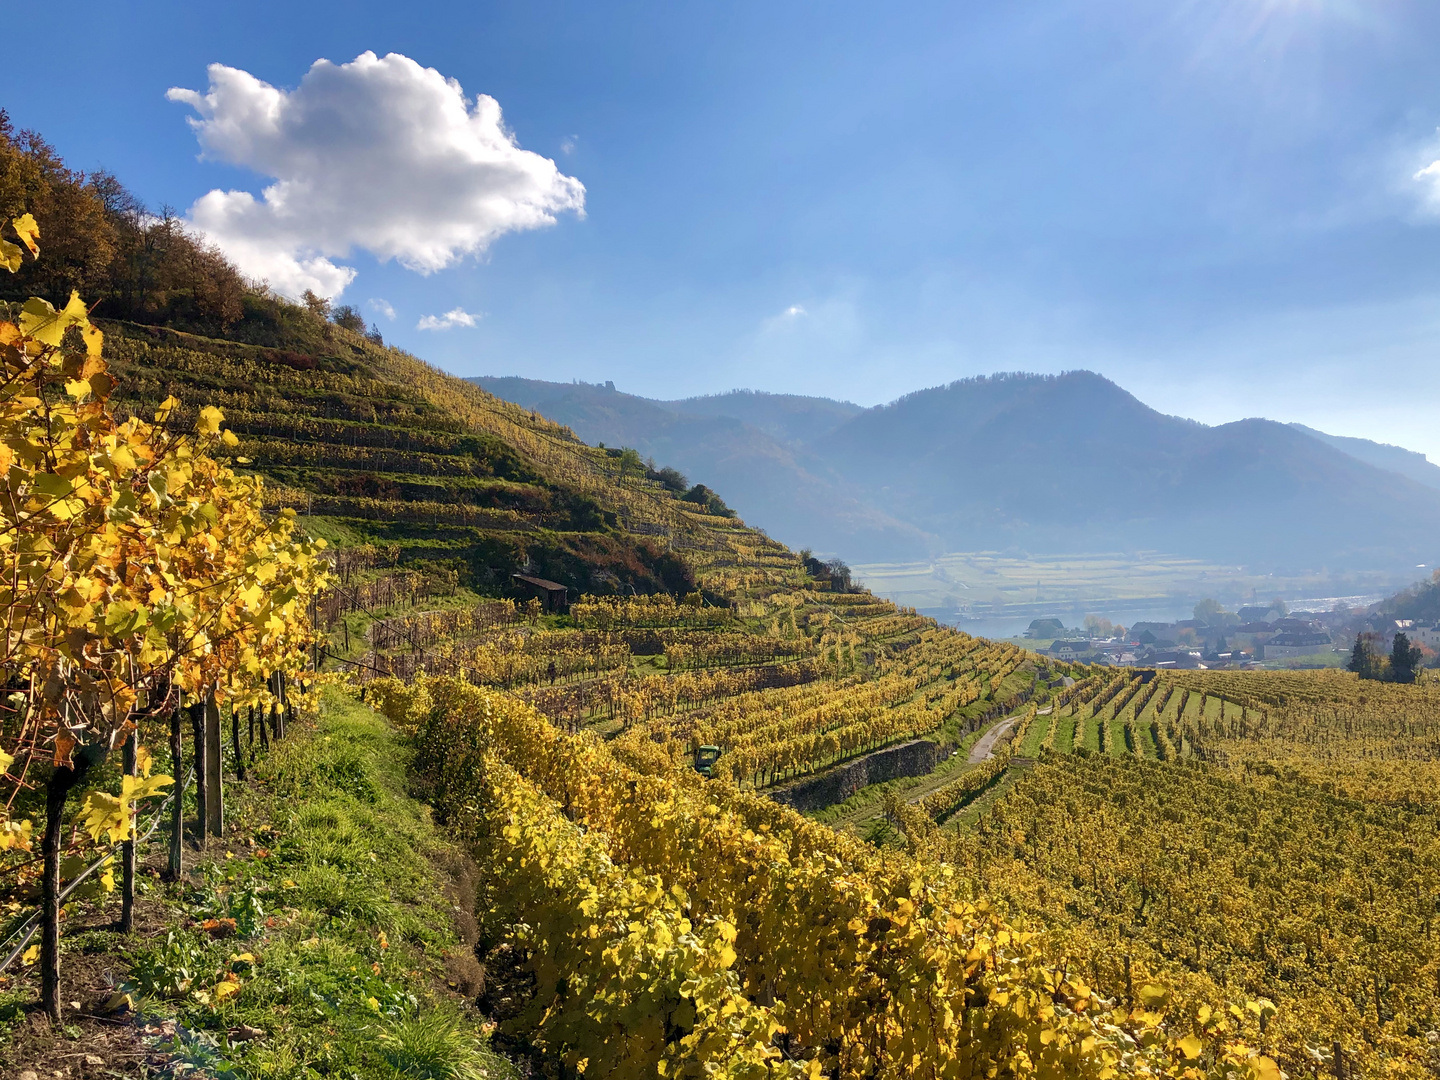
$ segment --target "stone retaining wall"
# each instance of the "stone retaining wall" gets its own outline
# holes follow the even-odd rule
[[[858,790],[869,785],[899,778],[925,775],[933,770],[940,762],[940,745],[929,740],[917,740],[879,751],[847,763],[821,775],[770,793],[771,798],[802,812],[818,810],[843,801]]]

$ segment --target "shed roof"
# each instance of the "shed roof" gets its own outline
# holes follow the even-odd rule
[[[511,576],[513,580],[520,581],[546,591],[557,591],[568,592],[568,588],[561,584],[550,580],[514,572]]]

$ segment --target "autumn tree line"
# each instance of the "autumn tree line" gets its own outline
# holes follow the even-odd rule
[[[149,208],[108,171],[81,172],[68,166],[55,148],[35,131],[16,130],[7,113],[0,109],[0,221],[30,214],[45,239],[45,258],[18,265],[0,281],[0,300],[22,301],[32,296],[61,299],[74,292],[84,297],[97,317],[173,327],[213,337],[226,337],[262,345],[273,345],[330,322],[380,339],[351,305],[332,308],[327,300],[307,293],[302,304],[290,304],[272,293],[264,283],[250,281],[206,238],[188,226],[171,207]]]

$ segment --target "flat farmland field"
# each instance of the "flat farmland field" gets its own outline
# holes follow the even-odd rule
[[[1342,599],[1363,602],[1401,583],[1395,575],[1378,572],[1344,574],[1226,565],[1155,552],[1046,555],[973,552],[945,554],[927,562],[857,564],[853,569],[866,586],[897,603],[929,611],[942,610],[966,617],[1154,609],[1157,616],[1188,617],[1188,607],[1208,596],[1232,605],[1281,596],[1288,601]]]

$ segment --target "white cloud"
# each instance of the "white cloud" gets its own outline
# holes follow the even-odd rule
[[[1414,181],[1426,184],[1428,189],[1425,194],[1426,201],[1432,209],[1440,208],[1440,160],[1436,160],[1415,172],[1412,177]]]
[[[372,310],[386,318],[388,320],[392,321],[397,317],[397,313],[394,307],[386,300],[382,298],[373,298],[367,301],[367,306]]]
[[[458,82],[397,53],[381,57],[367,51],[347,64],[318,59],[293,91],[278,89],[243,71],[219,64],[210,65],[207,93],[172,87],[166,97],[193,107],[199,115],[190,119],[206,157],[248,168],[275,180],[258,198],[248,192],[212,190],[192,205],[189,217],[248,274],[293,297],[307,288],[334,298],[354,279],[355,269],[336,262],[359,248],[427,275],[483,251],[503,233],[553,224],[561,212],[583,213],[585,190],[581,182],[560,172],[552,160],[520,148],[504,125],[498,101],[484,94],[469,100]]]
[[[482,316],[469,313],[457,307],[440,316],[430,315],[423,316],[417,323],[417,330],[445,330],[461,327],[473,328]]]
[[[560,146],[561,151],[568,156],[574,153],[577,147],[579,140],[579,135],[571,135],[562,139]]]
[[[784,336],[801,333],[801,326],[812,321],[808,309],[798,304],[794,304],[762,320],[759,331],[763,334],[778,334]],[[822,314],[826,306],[822,305]]]

